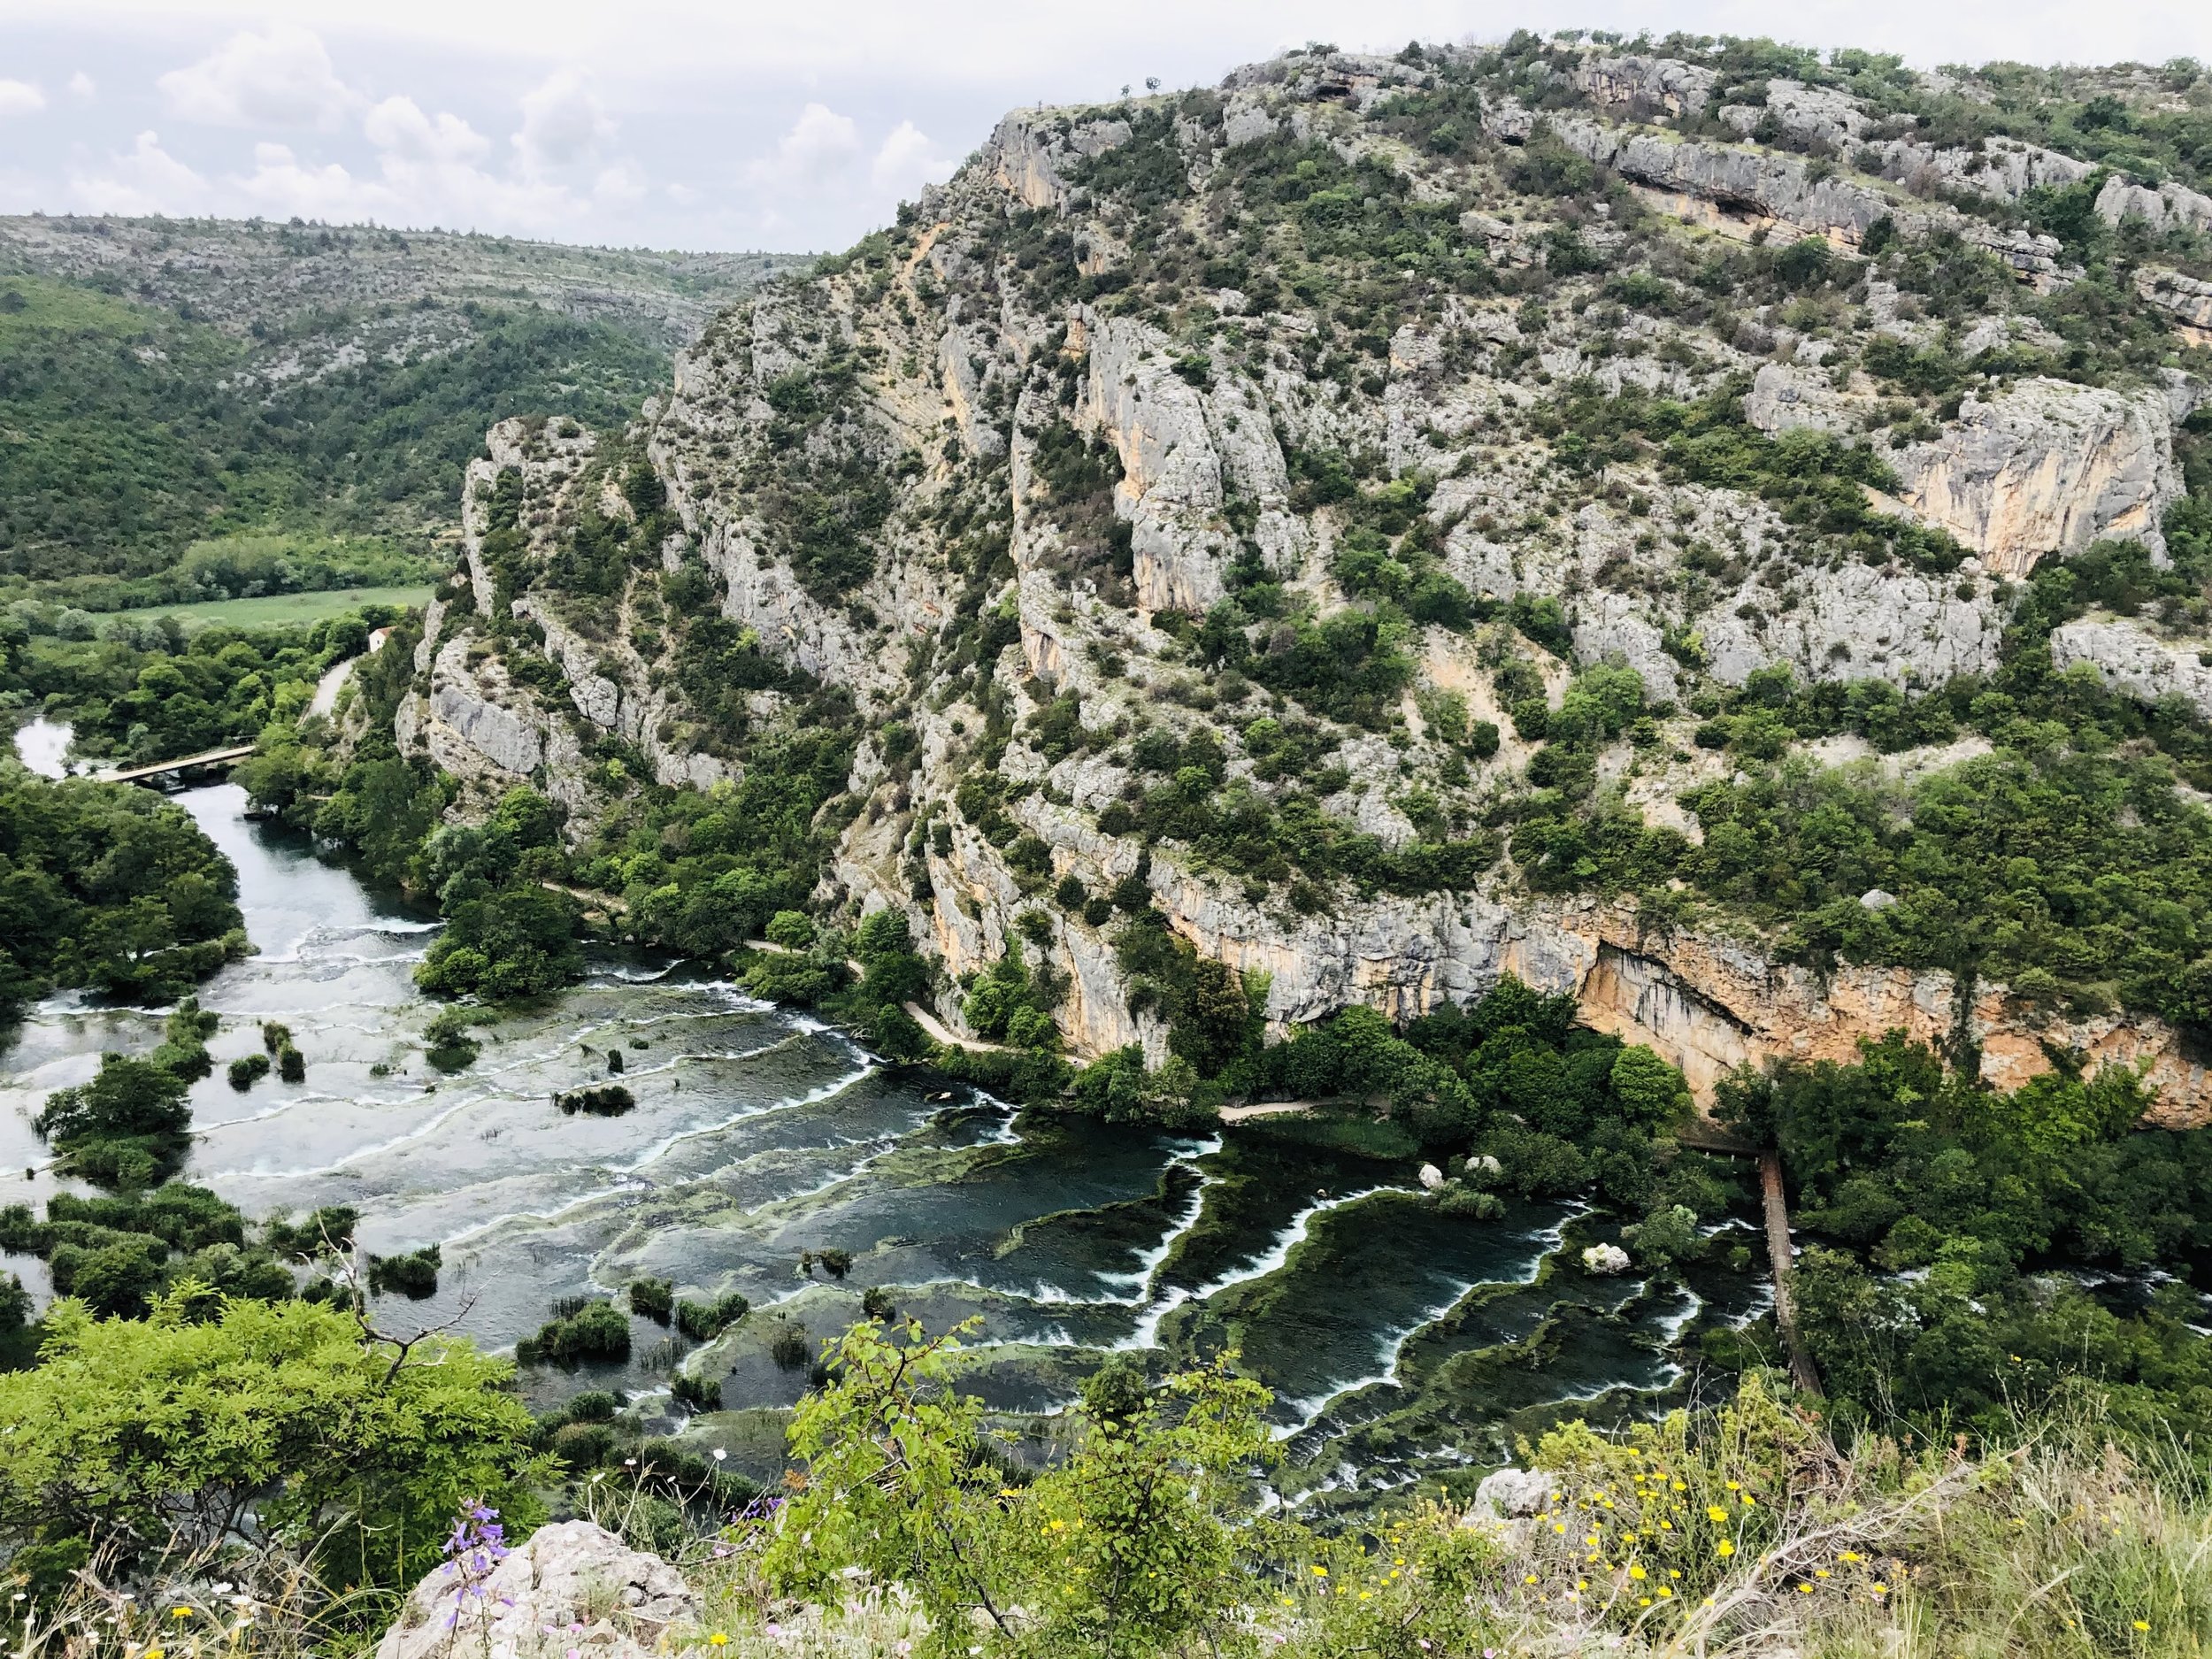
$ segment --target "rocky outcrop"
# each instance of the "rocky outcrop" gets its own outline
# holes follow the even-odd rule
[[[490,495],[503,471],[518,472],[526,498],[556,495],[596,451],[597,438],[591,431],[570,421],[566,434],[549,423],[513,419],[497,423],[486,434],[487,457],[471,460],[465,472],[462,498],[464,551],[479,611],[490,613],[495,603],[495,579],[482,551]]]
[[[617,1538],[588,1521],[574,1520],[544,1525],[492,1564],[488,1573],[465,1578],[451,1566],[434,1570],[414,1588],[376,1648],[376,1659],[447,1659],[462,1653],[485,1659],[533,1659],[558,1649],[588,1653],[598,1659],[638,1659],[665,1648],[663,1632],[696,1622],[700,1602],[675,1568],[657,1555],[630,1549]]]
[[[1673,115],[1696,112],[1704,107],[1720,78],[1715,71],[1678,60],[1639,54],[1584,58],[1572,74],[1573,84],[1593,103],[1638,116],[1660,111]]]
[[[1062,173],[1073,161],[1095,156],[1127,142],[1131,135],[1130,125],[1121,119],[1100,119],[1072,123],[1058,119],[1042,121],[1018,111],[1004,119],[992,134],[986,153],[995,180],[1008,195],[1032,209],[1058,209],[1065,204],[1070,191]]]
[[[1986,674],[1997,666],[2008,613],[1994,603],[1990,585],[1971,574],[1949,578],[1846,564],[1806,573],[1792,606],[1779,608],[1770,591],[1751,588],[1697,619],[1709,672],[1725,683],[1740,685],[1759,668],[1785,662],[1808,680],[1886,680],[1901,687],[1935,687],[1957,675]]]
[[[1840,967],[1825,975],[1775,963],[1757,947],[1695,933],[1651,939],[1640,934],[1632,913],[1596,907],[1578,914],[1592,946],[1592,969],[1576,989],[1587,1022],[1633,1042],[1645,1042],[1681,1068],[1701,1102],[1710,1102],[1712,1087],[1732,1069],[1775,1059],[1852,1061],[1859,1043],[1898,1028],[1915,1040],[1944,1048],[1962,1034],[1979,1049],[1981,1076],[1994,1087],[2010,1090],[2051,1069],[2051,1051],[2078,1054],[2091,1072],[2108,1064],[2139,1069],[2157,1100],[2152,1120],[2172,1127],[2212,1122],[2212,1076],[2172,1028],[2152,1018],[2106,1015],[2070,1020],[2013,997],[2002,985],[1981,984],[1962,1018],[1955,982],[1946,973],[1876,967]]]
[[[1986,403],[1970,395],[1962,403],[1957,424],[1939,439],[1891,453],[1889,459],[1901,482],[1895,504],[1924,523],[1947,530],[2001,574],[2024,575],[2045,555],[2077,551],[2107,536],[2139,540],[2162,554],[2162,518],[2183,490],[2173,457],[2170,419],[2162,388],[2132,395],[2048,379],[2035,378]]]
[[[1824,168],[1817,171],[1798,156],[1683,139],[1671,133],[1632,130],[1572,113],[1537,114],[1509,98],[1484,109],[1485,127],[1509,142],[1526,142],[1541,121],[1571,150],[1614,170],[1641,190],[1655,209],[1740,237],[1820,238],[1847,251],[1862,248],[1872,226],[1884,221],[1908,234],[1946,229],[1998,257],[2025,280],[2049,287],[2061,279],[2060,243],[2049,236],[1992,223],[1944,205],[1889,194],[1875,184]]]
[[[1753,426],[1770,434],[1798,428],[1810,428],[1844,436],[1857,432],[1873,401],[1833,386],[1832,374],[1815,366],[1769,362],[1761,365],[1744,400],[1745,419]]]
[[[2193,345],[2212,345],[2212,283],[2170,270],[2146,266],[2136,273],[2135,283],[2138,293],[2147,302],[2169,315],[2177,329]]]
[[[2124,174],[2115,173],[2108,178],[2097,197],[2095,208],[2100,217],[2115,226],[2128,218],[2140,219],[2158,234],[2171,230],[2200,233],[2212,230],[2212,197],[2170,180],[2154,188],[2136,183]]]
[[[1079,310],[1071,342],[1087,345],[1088,369],[1077,420],[1114,445],[1124,475],[1116,495],[1115,511],[1131,525],[1139,607],[1145,611],[1203,611],[1224,593],[1222,571],[1233,540],[1221,514],[1231,493],[1259,510],[1255,535],[1263,552],[1279,562],[1294,556],[1295,531],[1286,511],[1288,480],[1264,398],[1250,381],[1232,371],[1208,369],[1205,386],[1193,382],[1167,339],[1148,325],[1128,319],[1106,317]]]
[[[532,783],[571,812],[570,834],[580,837],[588,831],[592,798],[585,780],[583,749],[567,723],[539,706],[526,690],[511,683],[500,659],[481,647],[473,634],[464,631],[440,646],[430,667],[428,695],[410,695],[401,702],[395,731],[403,753],[420,752],[464,784],[467,797],[456,809],[464,817],[478,815],[516,784]]]
[[[2212,720],[2212,640],[2169,641],[2158,638],[2131,619],[2080,620],[2061,626],[2050,637],[2053,664],[2062,671],[2078,664],[2089,664],[2108,687],[2148,703],[2176,696],[2190,705],[2199,717]]]
[[[1872,124],[1856,99],[1836,88],[1809,86],[1784,77],[1767,81],[1764,103],[1755,104],[1728,104],[1717,110],[1718,119],[1748,139],[1771,129],[1777,136],[1786,135],[1804,145],[1819,145],[1831,155],[1862,139]]]

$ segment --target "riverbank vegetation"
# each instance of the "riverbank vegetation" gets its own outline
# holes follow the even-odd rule
[[[127,785],[40,779],[9,758],[0,758],[0,1030],[13,1021],[27,1001],[58,987],[84,987],[128,1001],[173,998],[247,949],[232,866],[187,813],[158,796]]]

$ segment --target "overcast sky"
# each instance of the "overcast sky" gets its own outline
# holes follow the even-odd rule
[[[1213,82],[1230,67],[1310,40],[1394,50],[1409,40],[1497,39],[1519,26],[1776,34],[1804,43],[1896,50],[1918,65],[2002,58],[2081,62],[2212,56],[2212,2],[2149,0],[1801,0],[1786,8],[1745,0],[1681,0],[1668,9],[1618,3],[1444,4],[1442,0],[972,0],[937,6],[902,0],[327,0],[247,7],[196,0],[0,0],[0,211],[234,215],[471,228],[626,246],[808,250],[845,246],[971,152],[1010,106],[1102,99],[1154,75],[1169,86]]]

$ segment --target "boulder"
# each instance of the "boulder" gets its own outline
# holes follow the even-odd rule
[[[1611,1276],[1624,1272],[1631,1266],[1631,1258],[1624,1249],[1611,1244],[1597,1244],[1586,1248],[1581,1252],[1580,1260],[1585,1270],[1592,1274]]]
[[[1541,1513],[1557,1487],[1553,1477],[1541,1471],[1528,1471],[1509,1466],[1483,1478],[1466,1517],[1468,1523],[1521,1518]]]
[[[597,1659],[625,1659],[650,1653],[663,1628],[698,1617],[699,1602],[675,1568],[657,1555],[635,1550],[591,1522],[576,1520],[544,1525],[496,1563],[480,1586],[467,1586],[449,1566],[433,1571],[418,1585],[377,1647],[377,1659],[438,1659],[462,1651],[483,1659],[518,1659],[556,1648],[583,1649]],[[558,1641],[547,1640],[548,1627],[561,1632]]]
[[[1432,1192],[1440,1190],[1446,1186],[1446,1179],[1442,1172],[1434,1164],[1424,1163],[1417,1172],[1419,1182],[1424,1188]]]

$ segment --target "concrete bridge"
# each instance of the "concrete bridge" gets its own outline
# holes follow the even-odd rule
[[[110,782],[131,782],[154,784],[173,777],[180,780],[194,772],[224,771],[256,752],[256,744],[250,743],[218,749],[135,767],[105,770],[94,774],[97,780]]]

